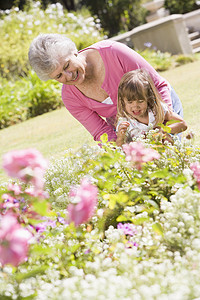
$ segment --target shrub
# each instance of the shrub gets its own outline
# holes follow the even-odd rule
[[[62,106],[60,86],[57,82],[51,81],[43,82],[39,79],[35,73],[30,71],[28,74],[28,76],[20,80],[14,82],[10,82],[4,79],[0,83],[0,95],[1,99],[0,112],[0,128],[4,128],[17,123],[52,110],[54,110]]]
[[[172,58],[171,54],[167,52],[163,53],[161,51],[157,50],[150,49],[146,48],[145,50],[141,51],[137,51],[140,55],[144,57],[157,71],[164,71],[168,69],[172,66]]]
[[[147,42],[146,44],[145,42],[146,49],[141,51],[137,50],[137,52],[147,60],[155,69],[156,70],[161,72],[170,69],[170,68],[179,66],[188,63],[193,62],[198,59],[198,55],[186,55],[182,54],[176,55],[171,55],[170,53],[166,52],[162,52],[158,50],[154,49],[154,47],[150,44],[152,43]]]
[[[176,57],[175,58],[175,62],[178,66],[181,65],[189,63],[194,62],[196,58],[194,56],[180,55]]]
[[[0,37],[1,41],[0,56],[0,74],[2,77],[10,79],[19,77],[21,75],[26,75],[30,67],[27,60],[27,55],[30,44],[34,37],[41,33],[58,33],[65,34],[75,42],[78,49],[85,47],[101,39],[102,39],[101,28],[99,23],[95,23],[94,18],[90,16],[88,10],[84,9],[80,11],[72,13],[67,12],[60,3],[52,4],[47,7],[46,10],[42,10],[39,1],[29,1],[24,11],[19,11],[18,7],[14,7],[10,10],[0,11]]]

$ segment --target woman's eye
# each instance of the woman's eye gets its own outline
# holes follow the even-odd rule
[[[65,67],[64,65],[64,70],[66,70],[68,68],[69,64],[68,63]]]
[[[57,75],[57,79],[61,78],[62,74],[58,74],[60,75]]]

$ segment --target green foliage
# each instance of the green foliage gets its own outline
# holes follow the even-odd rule
[[[0,56],[0,74],[2,77],[10,79],[18,77],[27,73],[30,68],[28,61],[27,55],[30,44],[34,37],[41,33],[56,33],[65,34],[75,42],[78,49],[85,47],[103,38],[102,37],[100,25],[95,23],[94,20],[86,9],[72,13],[68,13],[60,3],[50,5],[44,10],[41,9],[41,5],[39,1],[28,1],[24,11],[19,11],[18,7],[14,7],[10,10],[0,11],[0,37],[1,41]]]
[[[150,47],[149,43],[145,43],[147,44],[147,48],[146,49],[141,51],[137,50],[138,53],[143,57],[159,72],[165,71],[173,67],[175,67],[188,63],[193,62],[198,59],[198,57],[194,55],[185,55],[181,54],[177,55],[171,55],[170,53],[166,52],[162,52],[153,48],[152,45]]]
[[[4,128],[17,123],[52,110],[54,110],[62,106],[60,87],[58,83],[51,81],[43,82],[39,79],[35,73],[29,72],[27,77],[20,80],[14,82],[10,82],[5,79],[0,82],[0,95],[1,99],[0,110],[0,128]]]
[[[168,69],[172,66],[172,58],[171,54],[167,52],[163,53],[161,51],[157,50],[150,49],[146,48],[145,50],[141,51],[136,51],[145,58],[157,71],[164,71]]]
[[[175,139],[175,144],[162,144],[156,137],[156,131],[150,131],[146,139],[138,139],[145,147],[157,150],[160,155],[159,159],[143,163],[141,170],[137,169],[132,161],[126,161],[125,153],[113,143],[108,143],[105,134],[102,138],[102,148],[85,146],[76,151],[70,150],[66,156],[57,160],[50,166],[46,175],[46,183],[50,196],[51,208],[47,206],[46,200],[34,199],[32,208],[39,213],[47,216],[57,224],[53,227],[48,226],[44,232],[40,233],[31,228],[34,235],[30,248],[28,259],[16,268],[9,266],[2,267],[0,275],[0,299],[51,299],[73,299],[77,296],[81,299],[146,299],[160,299],[168,297],[179,299],[194,299],[200,296],[199,287],[200,276],[198,271],[200,267],[199,241],[200,213],[199,207],[200,195],[196,181],[190,168],[190,162],[200,161],[200,149],[193,146],[192,142],[184,139],[182,143]],[[74,201],[69,197],[69,190],[72,185],[79,183],[83,177],[88,177],[98,188],[98,204],[92,218],[85,224],[75,227],[73,223],[68,224],[60,222],[59,217],[67,218],[66,209],[60,209],[60,195],[62,196],[63,208]],[[134,230],[129,234],[116,226],[121,222]],[[25,220],[25,213],[19,216]],[[25,201],[21,202],[23,209]],[[33,203],[30,198],[29,205]]]
[[[145,23],[146,10],[141,6],[140,0],[116,0],[112,1],[108,0],[105,1],[101,0],[83,0],[82,3],[86,5],[94,15],[97,15],[101,22],[102,26],[108,33],[108,37],[115,35],[121,31],[127,31],[132,29],[135,27]]]
[[[196,61],[195,60],[195,57],[194,56],[184,55],[180,55],[182,54],[178,55],[175,59],[175,61],[178,66],[181,65],[186,64],[192,62]]]
[[[172,14],[183,14],[194,10],[198,8],[197,3],[196,5],[196,0],[186,0],[188,1],[182,0],[177,1],[175,0],[165,0],[165,1],[164,5],[166,9],[169,9],[171,15]]]

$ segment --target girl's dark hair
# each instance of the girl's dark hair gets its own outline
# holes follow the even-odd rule
[[[148,108],[152,110],[155,116],[156,125],[164,122],[164,112],[161,103],[163,101],[151,77],[147,71],[143,69],[138,69],[125,73],[121,79],[118,89],[118,117],[130,117],[130,115],[126,112],[124,98],[131,102],[135,100],[144,100],[148,103]]]

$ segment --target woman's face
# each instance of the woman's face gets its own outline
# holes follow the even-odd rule
[[[137,100],[129,101],[125,98],[124,100],[126,112],[134,118],[139,118],[147,116],[148,110],[148,108],[147,101],[143,100]]]
[[[78,85],[82,83],[84,81],[85,77],[85,69],[86,65],[79,55],[80,54],[75,53],[72,53],[65,58],[61,58],[60,61],[60,65],[50,74],[50,78],[54,79],[59,82],[68,85]]]

